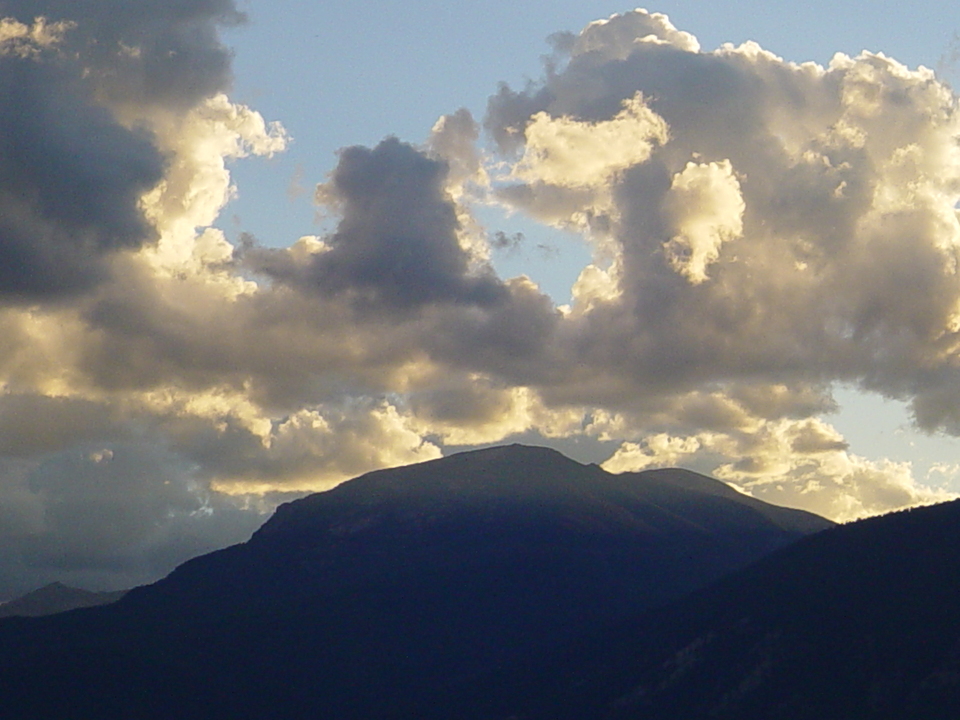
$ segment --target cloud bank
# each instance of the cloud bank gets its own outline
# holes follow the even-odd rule
[[[315,197],[337,220],[333,231],[269,248],[249,237],[232,244],[214,223],[234,193],[228,163],[286,149],[284,128],[229,100],[230,55],[217,30],[244,21],[231,1],[150,2],[0,2],[0,82],[15,101],[0,107],[0,566],[0,596],[53,580],[117,588],[152,579],[193,554],[245,538],[280,497],[331,486],[370,469],[434,458],[449,448],[533,435],[554,442],[582,439],[608,446],[612,470],[682,464],[713,473],[755,496],[845,519],[945,498],[947,492],[918,483],[906,465],[857,457],[825,417],[836,408],[831,389],[839,382],[907,402],[920,428],[960,435],[960,281],[958,275],[960,174],[956,96],[927,69],[911,70],[884,55],[836,56],[828,67],[787,62],[750,43],[707,51],[663,16],[638,10],[560,37],[543,78],[519,91],[501,85],[480,124],[464,109],[439,119],[424,147],[388,137],[375,147],[345,147]],[[472,209],[490,203],[584,235],[594,252],[561,308],[527,277],[498,277],[489,258],[504,236],[482,226]]]

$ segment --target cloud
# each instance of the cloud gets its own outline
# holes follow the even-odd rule
[[[851,453],[841,435],[830,424],[814,419],[765,422],[749,432],[705,432],[687,436],[673,436],[663,433],[650,436],[639,443],[623,443],[602,467],[612,472],[630,472],[649,468],[681,465],[709,468],[714,475],[746,493],[764,501],[805,509],[842,522],[899,509],[955,499],[959,494],[921,483],[914,478],[910,463],[898,463],[887,460],[873,461]]]
[[[0,55],[0,91],[7,100],[0,108],[0,296],[25,299],[73,294],[99,281],[107,271],[109,256],[123,250],[132,250],[156,239],[154,231],[145,220],[139,207],[139,197],[162,179],[164,159],[145,131],[125,128],[103,108],[94,105],[80,82],[41,57]]]
[[[35,18],[31,24],[22,23],[13,18],[5,17],[0,19],[0,55],[7,56],[11,55],[22,58],[37,57],[43,49],[54,47],[62,42],[64,33],[73,27],[73,23],[62,21],[48,24],[43,17]]]
[[[144,400],[156,388],[140,382],[135,393],[121,392],[108,364],[94,372],[86,363],[107,334],[95,324],[96,307],[117,305],[127,288],[155,297],[170,290],[175,277],[191,277],[221,304],[250,286],[225,268],[233,252],[218,230],[195,231],[213,222],[232,191],[224,161],[247,154],[267,154],[284,146],[283,128],[266,125],[257,113],[229,102],[222,93],[230,82],[230,51],[220,43],[216,27],[243,19],[230,2],[79,2],[5,2],[0,5],[0,82],[6,102],[0,108],[0,320],[5,336],[0,358],[0,519],[0,593],[5,596],[53,579],[117,587],[150,580],[192,554],[239,540],[257,525],[260,515],[208,490],[207,479],[185,455],[167,447],[161,419]]]
[[[754,496],[846,519],[948,497],[948,493],[916,481],[908,465],[859,457],[824,417],[837,409],[831,389],[840,382],[908,402],[920,427],[958,433],[960,182],[956,97],[930,71],[909,69],[884,55],[838,56],[827,67],[786,62],[752,43],[707,50],[663,16],[635,10],[556,38],[556,55],[543,78],[517,91],[503,84],[491,99],[481,127],[465,109],[441,117],[422,147],[389,137],[374,147],[346,147],[315,196],[333,217],[333,231],[293,238],[287,247],[265,247],[248,235],[233,244],[215,222],[235,193],[229,163],[283,151],[290,141],[283,127],[229,98],[230,62],[216,31],[243,19],[230,1],[177,2],[55,1],[0,4],[0,82],[19,103],[0,110],[0,243],[0,595],[58,578],[116,587],[151,578],[194,552],[242,539],[280,497],[324,488],[371,469],[436,457],[451,448],[532,436],[560,444],[588,443],[616,471],[678,463],[715,474]],[[573,287],[571,305],[559,307],[527,276],[498,278],[490,262],[492,251],[520,240],[485,228],[476,209],[490,203],[584,234],[594,253]]]
[[[442,158],[447,165],[447,188],[456,199],[463,195],[465,183],[471,182],[485,186],[489,181],[482,157],[477,145],[480,135],[480,128],[468,110],[462,108],[452,114],[442,116],[434,125],[428,143],[429,150],[435,157]]]
[[[150,581],[172,569],[185,558],[246,539],[264,517],[254,509],[244,511],[229,499],[209,492],[192,479],[191,468],[163,447],[147,441],[112,442],[109,447],[88,442],[74,445],[34,461],[5,459],[0,466],[0,488],[3,494],[0,515],[0,586],[5,594],[24,591],[54,579],[83,586],[122,588]]]
[[[490,306],[505,297],[504,287],[487,265],[472,266],[470,254],[460,243],[457,209],[447,190],[448,164],[391,137],[372,149],[357,146],[344,149],[329,182],[318,187],[317,200],[338,212],[341,218],[336,232],[306,258],[298,259],[288,252],[252,254],[252,267],[279,282],[290,283],[326,296],[346,295],[356,304],[398,309],[413,308],[426,304],[450,302]]]
[[[441,455],[440,449],[415,432],[411,418],[387,403],[358,402],[336,408],[331,404],[321,409],[302,409],[284,418],[260,423],[261,427],[245,425],[228,406],[217,411],[219,422],[212,427],[203,413],[191,413],[191,408],[183,408],[178,417],[170,419],[169,433],[180,453],[201,468],[213,490],[229,495],[264,494],[281,489],[285,492],[303,492],[327,489],[373,468],[398,466],[434,459]]]
[[[742,217],[745,209],[738,182],[728,161],[703,164],[690,163],[673,177],[670,190],[664,201],[664,213],[674,233],[664,248],[672,268],[684,275],[695,285],[707,280],[707,266],[719,259],[721,243],[741,236],[743,229]]]
[[[577,56],[590,55],[605,61],[627,59],[636,49],[638,44],[668,45],[687,52],[696,53],[701,49],[697,39],[689,33],[677,29],[665,14],[640,10],[634,12],[611,16],[607,19],[590,22],[572,41],[572,53]]]
[[[568,332],[595,375],[584,389],[592,393],[603,377],[630,397],[649,395],[653,388],[682,393],[703,383],[745,384],[849,381],[924,408],[952,384],[956,339],[958,222],[954,208],[958,195],[955,98],[927,69],[910,70],[884,55],[837,56],[829,67],[786,62],[750,43],[703,53],[692,40],[677,40],[663,18],[637,11],[592,25],[572,43],[563,68],[518,93],[504,87],[491,102],[486,123],[508,157],[520,147],[516,173],[522,175],[530,128],[574,118],[583,131],[610,127],[625,103],[640,96],[667,128],[668,140],[651,147],[650,155],[604,180],[611,202],[606,208],[566,193],[565,180],[538,178],[499,194],[502,202],[583,225],[598,250],[598,263],[587,269],[578,286]],[[928,428],[946,424],[933,409],[917,414]]]
[[[159,116],[176,117],[226,89],[230,80],[230,51],[217,38],[217,26],[241,22],[242,16],[229,0],[210,0],[176,3],[81,0],[77,2],[10,0],[0,5],[0,79],[5,101],[0,115],[0,296],[23,301],[78,294],[95,286],[111,274],[113,257],[157,242],[157,229],[144,214],[141,197],[164,179],[172,153],[156,135]]]
[[[236,9],[233,0],[194,0],[172,3],[155,0],[142,0],[132,3],[121,0],[5,0],[0,8],[1,15],[26,23],[42,16],[49,23],[70,23],[70,32],[64,36],[64,51],[72,55],[71,68],[81,72],[85,81],[93,87],[99,100],[113,107],[156,108],[184,110],[227,88],[231,78],[231,52],[218,38],[218,28],[243,23],[246,17]]]
[[[543,379],[538,388],[548,404],[591,408],[585,427],[601,440],[627,439],[608,466],[623,469],[688,461],[759,493],[760,476],[778,479],[782,493],[765,488],[765,497],[846,519],[947,496],[913,481],[909,467],[858,458],[833,431],[811,424],[832,407],[831,384],[843,382],[909,402],[921,428],[956,432],[958,265],[957,111],[954,94],[927,69],[910,70],[884,54],[837,55],[828,67],[787,62],[752,43],[703,51],[695,39],[673,27],[664,16],[637,11],[598,22],[556,43],[561,53],[542,80],[516,92],[504,85],[491,100],[484,123],[513,171],[495,193],[500,202],[550,223],[580,228],[595,247],[596,261],[583,270],[547,355],[569,358],[552,383]],[[558,152],[549,171],[536,172],[544,127],[569,125],[578,131],[578,147],[629,135],[619,124],[625,104],[639,100],[662,127],[655,141],[611,172],[565,171]]]
[[[667,139],[667,128],[663,120],[649,109],[641,93],[637,93],[634,97],[624,100],[620,112],[608,120],[589,123],[562,116],[555,119],[543,111],[534,115],[526,126],[523,157],[514,169],[513,177],[528,182],[562,186],[588,186],[609,181],[616,173],[648,159],[655,145],[664,143]]]

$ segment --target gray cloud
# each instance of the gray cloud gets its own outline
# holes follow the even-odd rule
[[[171,109],[192,107],[203,99],[228,88],[231,77],[231,51],[219,41],[217,26],[231,26],[244,22],[245,16],[238,11],[233,0],[191,0],[184,2],[105,0],[4,0],[0,5],[0,15],[28,22],[39,16],[52,22],[65,21],[74,25],[64,39],[64,52],[76,53],[87,82],[95,87],[98,96],[111,104],[155,105]]]
[[[448,165],[391,137],[372,149],[357,147],[345,148],[329,182],[318,188],[318,200],[336,209],[342,217],[335,233],[325,240],[323,248],[299,263],[287,253],[258,253],[261,263],[253,267],[278,281],[289,282],[327,296],[348,295],[360,306],[373,305],[383,308],[402,309],[432,303],[460,303],[490,306],[506,298],[505,289],[487,265],[471,266],[471,259],[458,240],[459,224],[456,207],[446,189]]]
[[[202,0],[180,3],[79,0],[75,2],[8,0],[0,4],[3,23],[19,22],[27,32],[0,47],[0,91],[5,99],[0,112],[0,295],[28,300],[74,294],[94,286],[110,273],[110,258],[118,251],[136,249],[157,239],[157,232],[143,215],[139,198],[163,178],[166,157],[142,121],[151,108],[186,110],[229,86],[230,54],[217,38],[217,25],[239,23],[243,18],[230,0]]]
[[[7,100],[0,108],[0,293],[7,296],[34,297],[73,293],[100,279],[105,271],[104,257],[118,250],[135,248],[156,237],[138,207],[139,196],[162,179],[163,159],[146,132],[124,128],[104,109],[93,104],[73,78],[47,62],[9,56],[0,58],[0,91]]]
[[[0,464],[0,484],[4,500],[0,517],[0,588],[4,595],[30,590],[39,583],[59,580],[87,586],[123,588],[147,582],[167,572],[187,557],[246,539],[262,519],[257,511],[242,511],[238,505],[211,494],[191,480],[191,471],[178,457],[149,442],[113,443],[108,446],[86,443],[47,456],[42,460],[16,466],[7,461]]]

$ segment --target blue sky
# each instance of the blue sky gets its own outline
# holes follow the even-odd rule
[[[0,0],[0,154],[0,580],[0,600],[54,580],[105,590],[151,581],[193,555],[245,539],[278,503],[373,470],[499,442],[545,443],[617,472],[676,464],[711,474],[759,498],[847,520],[960,495],[960,119],[957,98],[960,10],[939,3],[667,3],[641,11],[600,2],[313,3],[255,0]]]

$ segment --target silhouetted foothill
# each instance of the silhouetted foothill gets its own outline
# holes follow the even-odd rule
[[[54,582],[37,589],[11,601],[0,604],[0,618],[17,616],[24,617],[37,617],[54,614],[80,608],[109,604],[118,601],[127,591],[95,592],[68,586],[58,582]]]
[[[960,509],[959,501],[865,520],[810,536],[674,604],[638,615],[577,639],[552,655],[517,664],[460,688],[462,694],[443,709],[444,718],[555,720],[815,720],[847,718],[878,720],[944,720],[957,717],[960,699]]]

